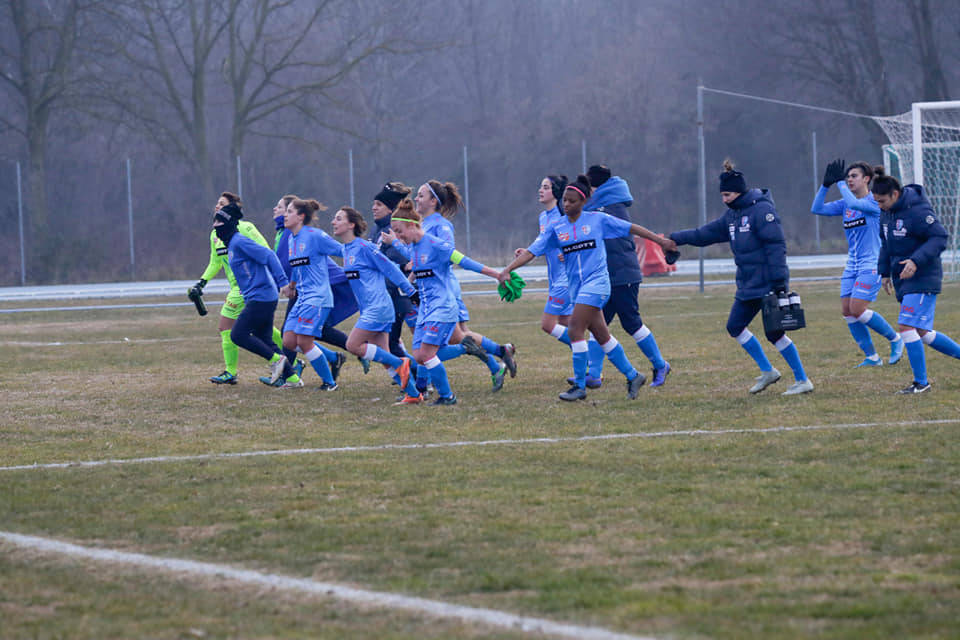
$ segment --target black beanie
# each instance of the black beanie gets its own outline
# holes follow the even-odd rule
[[[591,186],[595,188],[600,186],[606,182],[612,175],[611,169],[603,165],[594,165],[588,168],[586,175],[589,179]]]
[[[373,199],[382,203],[392,211],[394,211],[399,203],[406,195],[402,193],[394,190],[387,183]]]
[[[560,203],[562,200],[562,194],[568,183],[568,178],[564,175],[548,175],[547,178],[551,184],[551,189],[553,197]]]
[[[719,176],[720,184],[718,189],[722,192],[729,192],[744,193],[747,189],[744,177],[741,172],[734,170],[727,170]]]

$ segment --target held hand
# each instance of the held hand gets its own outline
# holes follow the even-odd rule
[[[392,231],[392,229],[388,229],[381,232],[380,239],[381,243],[388,246],[392,244],[396,237]]]
[[[678,246],[674,240],[668,237],[665,237],[660,239],[659,243],[664,250],[665,251],[678,251]]]
[[[883,277],[881,280],[882,285],[882,289],[890,296],[893,292],[894,288],[892,284],[892,280],[888,277]]]
[[[917,266],[911,259],[907,259],[899,262],[904,266],[900,275],[901,279],[908,279],[912,277],[917,272]]]
[[[517,248],[515,251],[515,258],[520,256],[525,249],[525,248],[520,247],[522,248]]]
[[[844,179],[845,175],[845,161],[841,159],[837,159],[827,165],[824,175],[823,186],[827,188]]]
[[[500,284],[502,284],[509,280],[510,280],[510,273],[505,270],[498,273],[497,279]]]

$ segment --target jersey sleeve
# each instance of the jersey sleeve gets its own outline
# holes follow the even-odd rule
[[[619,218],[604,212],[600,217],[603,230],[603,234],[604,238],[614,238],[623,237],[631,235],[631,231],[632,223],[628,220]]]
[[[548,227],[527,247],[527,250],[534,255],[539,256],[543,255],[551,249],[560,248],[554,232],[552,228]]]
[[[210,255],[209,262],[201,277],[204,280],[209,281],[218,274],[222,266],[222,262],[217,252],[216,246],[217,238],[214,232],[211,232],[210,237]]]
[[[318,229],[316,233],[311,234],[314,250],[319,253],[329,255],[342,256],[342,245],[324,231]]]
[[[390,281],[402,291],[408,295],[412,293],[414,289],[395,262],[394,262],[381,252],[372,247],[368,247],[367,250],[369,259],[372,265]]]
[[[729,238],[725,216],[723,216],[698,228],[679,231],[671,233],[669,237],[675,241],[678,245],[690,245],[702,247],[721,242],[728,241]]]
[[[866,214],[880,216],[880,209],[876,202],[868,197],[858,199],[850,190],[844,182],[839,182],[838,187],[843,198],[843,202],[846,208],[862,212]]]
[[[824,202],[827,191],[826,187],[821,186],[817,193],[811,206],[811,213],[826,216],[838,216],[842,215],[846,207],[845,201],[841,200],[834,201],[827,203]]]

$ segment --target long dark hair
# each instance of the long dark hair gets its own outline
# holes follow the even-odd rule
[[[886,175],[884,167],[878,166],[874,168],[874,178],[871,186],[871,190],[874,195],[891,195],[893,191],[902,192],[902,187],[899,181],[893,176]]]

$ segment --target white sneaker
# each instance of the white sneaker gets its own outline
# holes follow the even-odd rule
[[[281,357],[276,361],[269,364],[271,370],[270,383],[272,384],[282,377],[283,372],[286,361],[286,357]]]
[[[807,380],[797,381],[790,386],[786,391],[780,394],[786,396],[803,394],[813,392],[814,386],[808,378]]]
[[[750,394],[755,394],[761,392],[769,386],[777,382],[781,377],[780,372],[774,368],[770,371],[762,372],[761,375],[756,378],[756,382],[749,390]]]
[[[288,389],[301,388],[305,386],[302,379],[298,379],[296,383],[287,381],[282,384],[279,388],[284,389]]]

